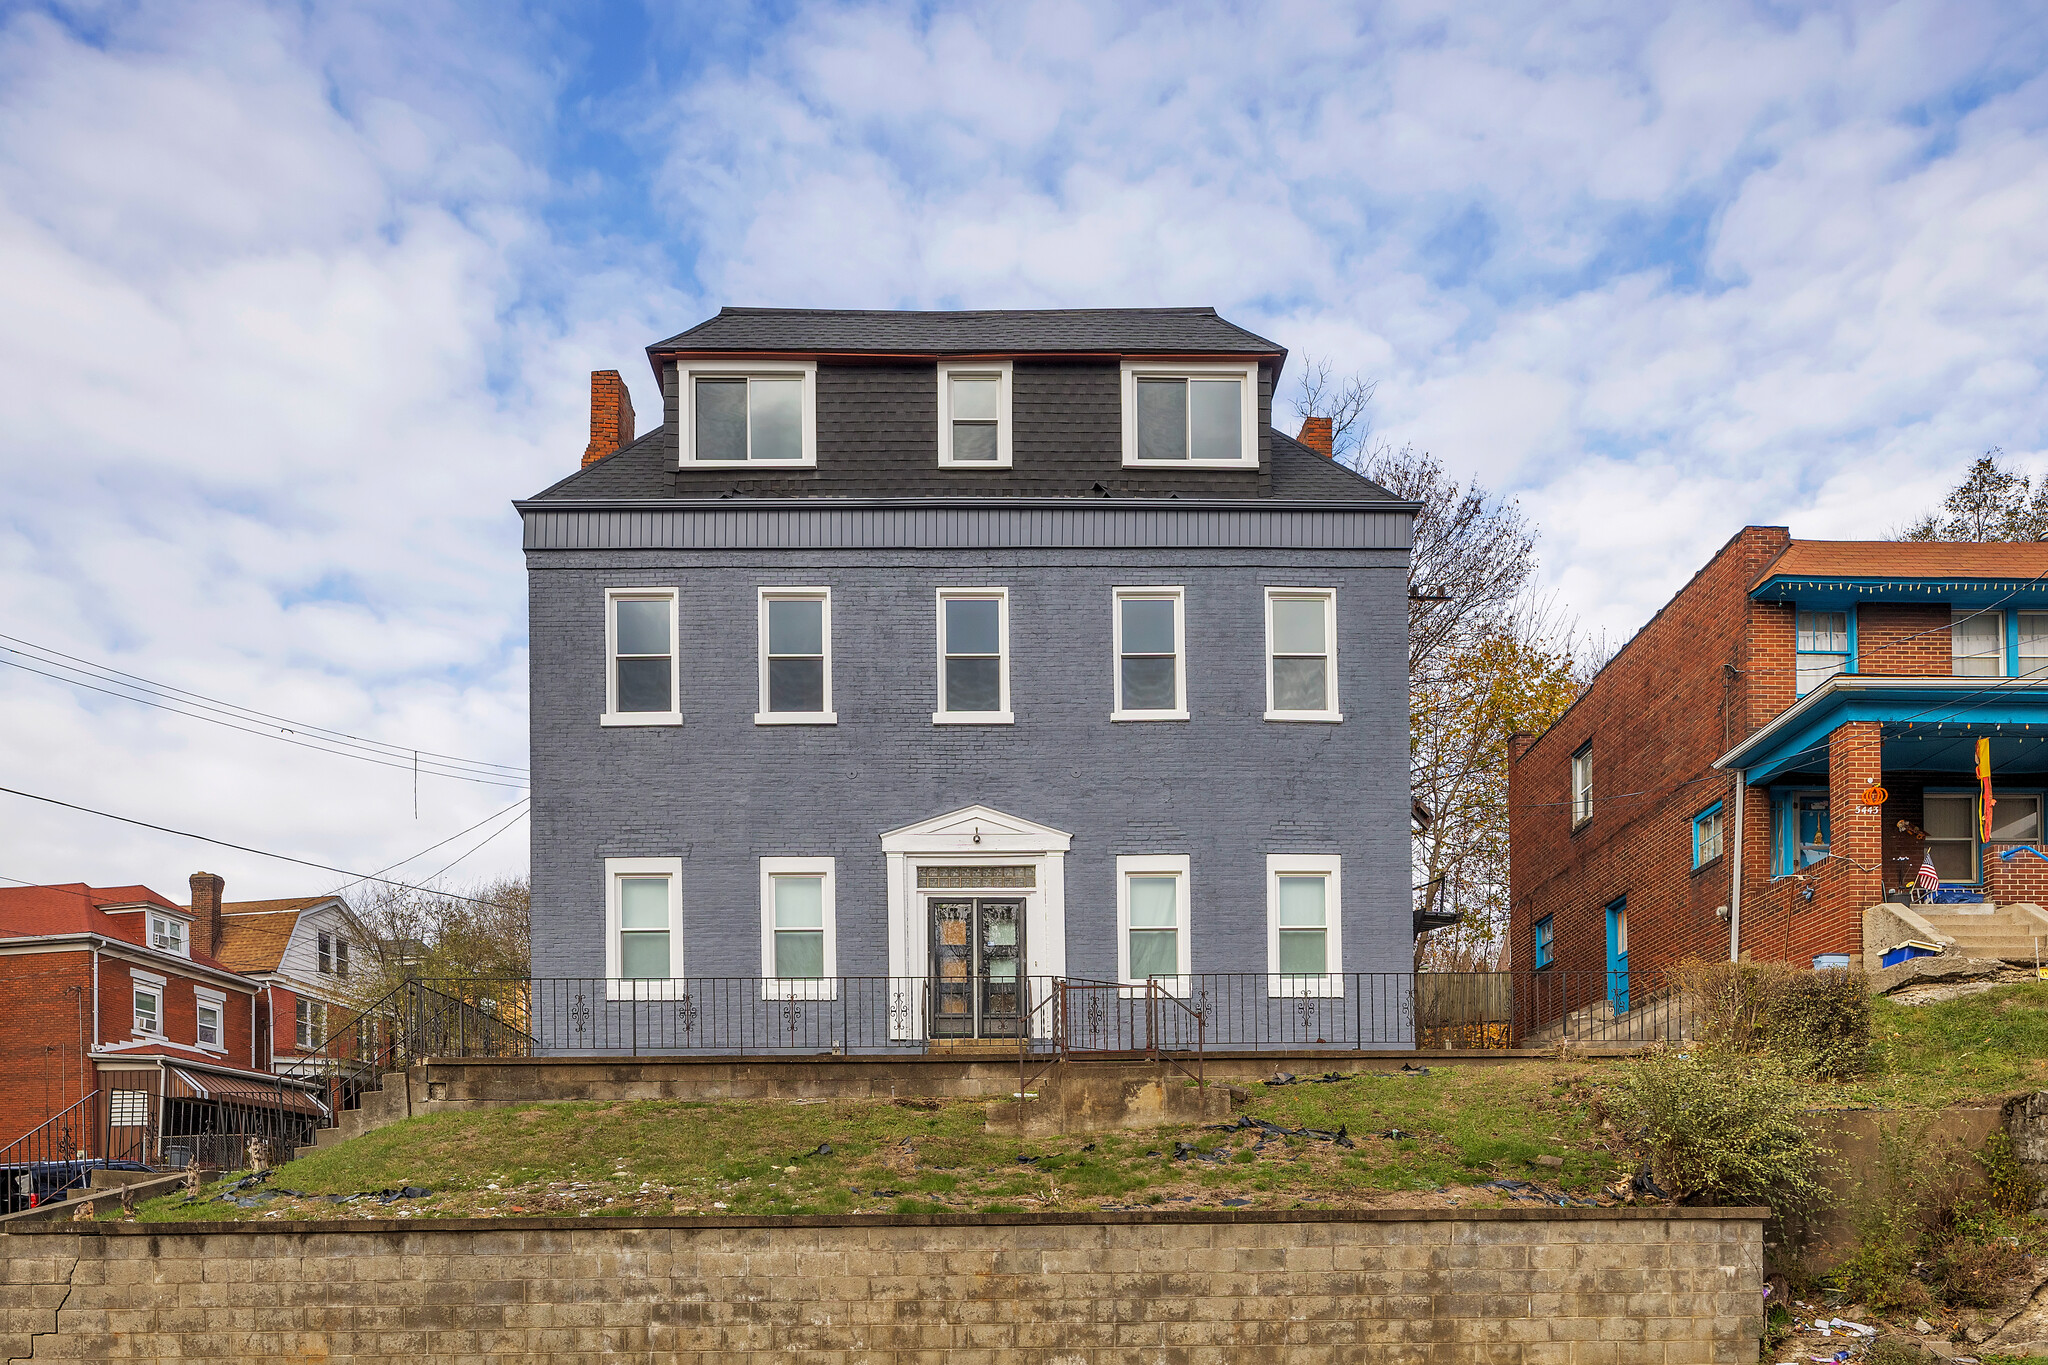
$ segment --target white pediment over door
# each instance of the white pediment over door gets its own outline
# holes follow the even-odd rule
[[[997,854],[1064,853],[1070,849],[1072,835],[983,805],[973,805],[882,834],[885,853],[926,854]]]

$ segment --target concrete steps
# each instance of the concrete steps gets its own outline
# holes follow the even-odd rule
[[[1996,960],[2032,965],[2039,955],[2048,960],[2048,912],[2031,903],[1986,904],[1980,905],[1921,905],[1912,908],[1930,925],[1954,945],[1950,951],[1971,959]]]
[[[336,1126],[317,1130],[314,1146],[318,1149],[329,1148],[349,1139],[410,1117],[410,1101],[407,1072],[397,1071],[383,1074],[378,1089],[365,1091],[360,1095],[358,1108],[341,1110],[336,1116]]]

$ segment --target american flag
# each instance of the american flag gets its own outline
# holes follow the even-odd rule
[[[1930,893],[1939,889],[1940,881],[1938,873],[1930,858],[1924,858],[1916,878],[1920,888]]]

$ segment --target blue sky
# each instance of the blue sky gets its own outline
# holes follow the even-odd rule
[[[620,367],[647,413],[655,392],[640,349],[727,303],[883,307],[1199,304],[1378,384],[1377,431],[1517,499],[1540,528],[1545,590],[1592,629],[1626,636],[1737,526],[1767,520],[1812,537],[1880,537],[1932,502],[1974,454],[1996,444],[2033,470],[2048,448],[2048,18],[2030,5],[866,5],[0,4],[0,6],[0,630],[199,692],[392,743],[514,764],[524,761],[523,578],[510,502],[572,469],[585,439],[588,370]],[[402,858],[511,799],[464,783],[428,782],[415,821],[409,777],[187,722],[0,668],[0,782],[357,868]],[[229,876],[232,896],[328,889],[316,874],[12,804],[0,807],[0,876],[177,885],[201,864]],[[517,828],[459,871],[519,867]]]

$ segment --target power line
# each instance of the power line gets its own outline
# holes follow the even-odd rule
[[[530,809],[516,812],[506,823],[424,880],[431,883],[437,880],[455,866],[477,852],[514,826],[530,814]]]
[[[420,892],[475,905],[490,905],[490,902],[394,880],[235,843],[187,831],[183,831],[17,789],[0,786],[0,792],[154,831],[190,839],[233,850],[295,864],[348,877],[354,882],[371,881],[401,889]]]

